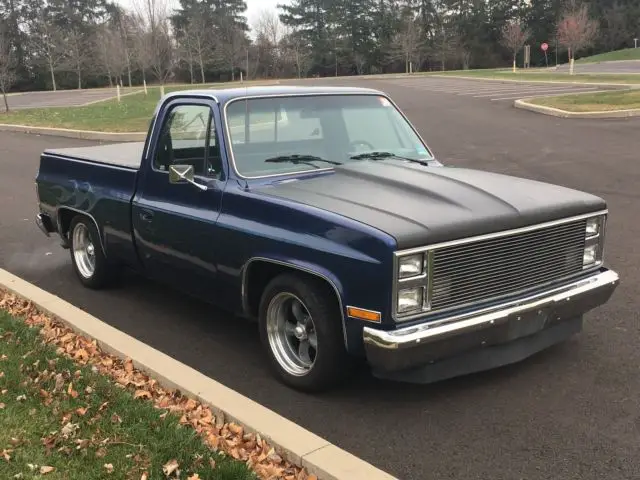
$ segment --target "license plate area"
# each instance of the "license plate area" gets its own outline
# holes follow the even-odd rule
[[[550,312],[548,308],[535,308],[510,317],[507,330],[507,340],[509,341],[535,334],[544,329],[548,324],[550,316]]]

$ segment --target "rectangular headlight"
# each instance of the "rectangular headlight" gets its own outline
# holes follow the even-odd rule
[[[596,244],[585,247],[583,255],[583,266],[588,266],[594,264],[597,260],[597,256],[598,246],[599,245]]]
[[[605,217],[602,215],[587,218],[585,230],[585,247],[583,253],[583,267],[587,268],[599,265],[602,261],[603,257],[603,250]]]
[[[398,290],[397,311],[400,314],[422,309],[424,294],[425,287],[414,287]]]
[[[585,234],[587,238],[596,236],[600,233],[602,217],[601,216],[590,218],[587,220]]]
[[[424,271],[424,254],[417,254],[398,258],[398,278],[402,279],[414,277],[422,275]]]

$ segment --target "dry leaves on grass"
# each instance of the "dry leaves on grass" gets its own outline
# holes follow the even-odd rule
[[[137,370],[130,359],[123,361],[117,357],[104,352],[98,347],[97,342],[78,335],[59,321],[45,315],[29,302],[7,292],[0,290],[0,307],[15,317],[23,317],[28,325],[39,328],[41,334],[46,342],[57,347],[57,352],[83,365],[91,365],[94,371],[110,377],[121,387],[130,389],[136,399],[143,401],[151,401],[157,409],[165,412],[158,415],[163,419],[169,411],[179,415],[181,424],[190,426],[202,437],[204,442],[212,449],[226,454],[239,461],[244,461],[262,480],[318,480],[314,475],[309,475],[306,470],[283,459],[260,435],[245,431],[242,426],[232,423],[225,423],[224,419],[215,417],[210,408],[193,399],[182,396],[179,392],[166,390],[159,385],[157,381]],[[74,398],[79,395],[70,382],[66,392]],[[56,390],[63,390],[65,382],[64,378],[56,379]],[[169,469],[174,468],[173,463],[169,462],[163,466]],[[98,410],[102,411],[106,406],[106,402]],[[176,465],[172,473],[180,467]]]

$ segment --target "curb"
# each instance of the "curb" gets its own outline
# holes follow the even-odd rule
[[[20,297],[30,301],[42,311],[58,319],[77,333],[95,339],[101,349],[122,359],[131,358],[134,366],[159,382],[163,387],[180,390],[184,395],[191,397],[210,407],[217,417],[243,425],[248,431],[259,434],[280,452],[282,457],[314,474],[321,480],[398,480],[393,477],[263,406],[206,376],[192,368],[116,329],[56,296],[0,268],[0,286]]]
[[[517,108],[537,113],[563,118],[582,118],[599,119],[635,117],[640,116],[640,109],[613,110],[609,111],[591,112],[572,112],[556,108],[533,104],[523,99],[519,99],[514,101],[514,107]]]
[[[54,136],[77,139],[104,141],[129,142],[137,142],[146,140],[147,132],[128,132],[122,133],[67,129],[48,127],[41,127],[22,125],[0,124],[0,131]]]

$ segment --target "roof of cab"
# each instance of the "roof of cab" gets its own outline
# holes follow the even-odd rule
[[[360,87],[326,86],[299,86],[265,85],[263,86],[254,86],[216,89],[214,88],[206,88],[175,91],[165,95],[165,99],[172,97],[189,95],[208,96],[216,99],[222,104],[235,99],[249,97],[275,96],[280,95],[286,96],[291,95],[338,94],[377,94],[384,95],[384,93],[378,90]]]

